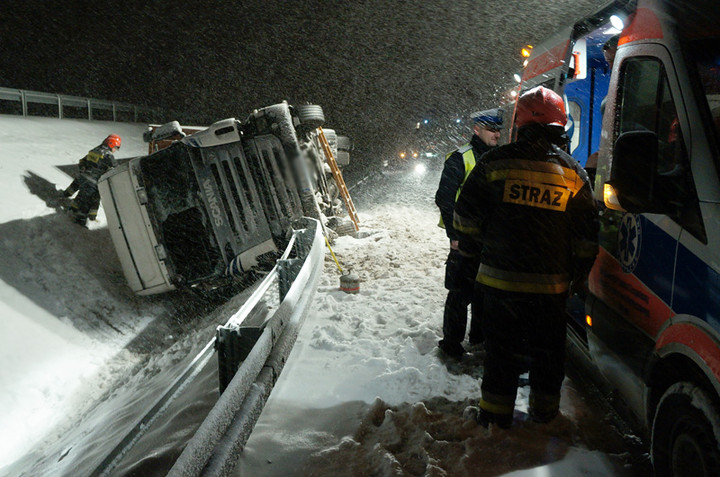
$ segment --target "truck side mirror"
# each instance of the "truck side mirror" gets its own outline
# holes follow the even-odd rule
[[[653,195],[658,159],[658,140],[655,132],[644,130],[625,132],[619,136],[614,145],[611,175],[609,183],[615,190],[620,205],[627,211],[631,213],[653,212]]]

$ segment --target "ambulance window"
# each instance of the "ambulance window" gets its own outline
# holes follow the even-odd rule
[[[653,192],[654,200],[663,205],[663,209],[671,211],[667,214],[701,240],[705,240],[705,233],[698,207],[698,202],[676,105],[672,96],[666,72],[661,62],[655,58],[639,57],[626,60],[621,67],[621,87],[616,122],[616,137],[625,132],[642,130],[654,132],[658,142],[658,159]]]
[[[720,139],[720,42],[714,39],[712,40],[700,40],[692,42],[690,50],[694,58],[703,92],[711,117],[713,128],[716,134],[716,138]]]
[[[628,131],[643,130],[654,131],[656,122],[658,85],[661,71],[661,66],[658,61],[650,59],[631,59],[623,63],[621,99],[619,121],[618,135]]]
[[[687,153],[684,144],[675,103],[672,98],[666,73],[661,62],[653,58],[632,58],[623,64],[621,107],[619,113],[619,134],[629,131],[646,130],[656,133],[658,140],[658,174],[678,173],[678,169],[687,164]]]
[[[686,167],[689,173],[689,164],[675,104],[671,96],[667,78],[663,75],[659,93],[659,103],[657,129],[659,143],[658,158],[658,172],[661,174],[679,174],[681,169]]]

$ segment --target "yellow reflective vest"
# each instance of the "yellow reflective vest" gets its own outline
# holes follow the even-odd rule
[[[475,155],[472,147],[469,143],[446,155],[445,160],[446,160],[456,152],[460,153],[462,155],[465,172],[463,179],[459,186],[455,196],[455,201],[457,201],[463,186],[473,168],[475,167],[476,163]],[[441,215],[437,226],[444,228],[446,228]]]

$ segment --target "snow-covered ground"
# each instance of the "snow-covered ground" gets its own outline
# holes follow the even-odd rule
[[[533,476],[548,475],[640,475],[647,470],[632,469],[618,432],[606,420],[602,409],[588,406],[586,391],[567,378],[562,392],[562,416],[545,426],[526,421],[529,387],[519,388],[514,425],[511,430],[485,429],[462,419],[466,406],[475,406],[480,395],[481,353],[466,355],[462,364],[442,360],[435,345],[441,336],[443,303],[447,292],[442,288],[448,243],[443,230],[437,227],[438,213],[433,198],[440,171],[429,171],[421,176],[408,172],[378,178],[356,196],[356,201],[368,206],[360,208],[361,238],[341,237],[332,248],[344,268],[351,268],[361,279],[359,295],[346,294],[338,290],[340,272],[330,257],[326,258],[325,272],[313,307],[284,370],[244,451],[237,475],[281,476],[286,475],[439,475],[460,476],[511,475]]]
[[[121,134],[123,142],[118,158],[142,154],[147,147],[141,140],[145,125],[42,118],[28,118],[0,115],[0,124],[0,227],[0,405],[0,469],[29,451],[60,421],[84,408],[90,396],[97,396],[112,377],[105,365],[114,359],[122,366],[132,366],[135,357],[123,349],[158,312],[154,300],[139,300],[128,291],[105,229],[104,214],[86,230],[72,226],[68,218],[56,212],[54,187],[65,188],[73,179],[56,166],[71,166],[111,133]]]
[[[321,284],[298,341],[237,466],[237,475],[525,475],[639,475],[625,444],[633,439],[620,437],[602,407],[593,407],[582,387],[568,377],[563,388],[562,417],[543,427],[523,420],[529,389],[519,389],[515,426],[511,430],[485,429],[461,418],[464,410],[479,398],[482,356],[470,354],[463,364],[446,363],[437,355],[436,344],[441,334],[444,262],[447,245],[432,198],[440,171],[428,171],[423,177],[404,173],[378,177],[353,191],[362,226],[360,238],[342,237],[332,247],[342,266],[361,276],[360,294],[344,294],[338,290],[340,273],[328,252]],[[145,125],[0,116],[0,195],[3,205],[0,218],[0,475],[20,475],[29,469],[10,464],[37,451],[38,459],[67,424],[77,422],[104,394],[127,384],[128,371],[143,364],[154,346],[139,339],[149,325],[178,306],[178,296],[136,297],[127,288],[101,213],[88,231],[74,225],[57,208],[54,186],[65,187],[72,179],[57,166],[71,165],[112,131],[124,137],[119,158],[142,154],[146,149],[141,137]],[[165,362],[144,373],[162,379]],[[171,327],[160,338],[174,341]],[[75,475],[65,471],[45,475]]]

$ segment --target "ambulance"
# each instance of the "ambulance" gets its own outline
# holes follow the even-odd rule
[[[720,476],[720,225],[720,6],[716,0],[685,2],[662,0],[613,1],[533,48],[523,71],[517,94],[541,84],[564,95],[569,116],[570,154],[594,173],[587,159],[597,153],[594,193],[600,212],[599,254],[591,272],[583,306],[568,324],[573,359],[582,360],[650,444],[655,475]],[[611,69],[602,48],[617,34],[617,48]]]

